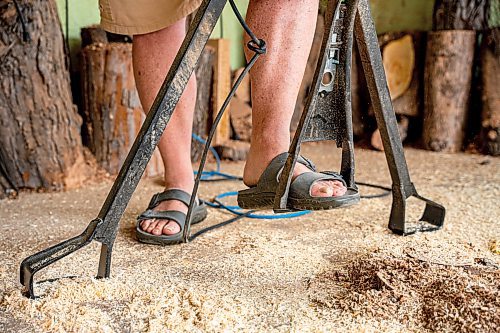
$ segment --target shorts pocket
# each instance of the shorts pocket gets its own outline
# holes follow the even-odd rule
[[[99,0],[99,7],[101,19],[112,22],[113,20],[112,9],[111,11],[110,1],[108,0]]]

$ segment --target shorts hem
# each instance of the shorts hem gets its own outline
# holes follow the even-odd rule
[[[118,24],[101,17],[100,26],[105,30],[109,32],[118,34],[127,35],[136,35],[145,34],[161,30],[171,25],[195,11],[201,4],[197,2],[194,6],[187,7],[184,11],[180,12],[175,16],[170,16],[166,21],[158,22],[153,24],[138,26],[127,26]]]

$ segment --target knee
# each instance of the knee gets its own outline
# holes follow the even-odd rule
[[[186,30],[186,23],[185,18],[183,18],[173,24],[162,29],[147,33],[143,34],[138,34],[133,36],[133,43],[141,43],[142,45],[146,44],[166,42],[171,43],[175,43],[182,42],[185,36]]]

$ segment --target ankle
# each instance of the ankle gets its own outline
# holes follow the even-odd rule
[[[257,184],[261,175],[267,167],[272,160],[278,155],[286,151],[288,149],[283,147],[270,145],[257,146],[252,143],[252,146],[247,157],[246,163],[244,168],[243,179],[244,184],[248,186],[253,186]]]
[[[191,193],[193,189],[194,183],[194,179],[193,174],[183,175],[171,175],[165,174],[164,181],[165,190],[166,189],[180,189],[189,193]]]

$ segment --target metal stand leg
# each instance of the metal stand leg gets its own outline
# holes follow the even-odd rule
[[[368,0],[339,1],[329,1],[325,23],[326,30],[318,67],[314,76],[315,88],[308,99],[289,150],[289,156],[281,175],[275,199],[274,210],[278,212],[287,210],[288,195],[293,169],[299,154],[301,141],[306,140],[337,140],[337,145],[342,146],[342,158],[341,173],[350,190],[357,191],[354,179],[354,156],[352,126],[352,114],[350,96],[350,73],[353,35],[356,38],[377,121],[381,134],[393,184],[393,200],[389,228],[395,233],[406,235],[416,232],[431,231],[441,228],[444,222],[445,212],[444,207],[419,195],[411,182],[388,89],[377,37],[370,11]],[[427,203],[421,221],[424,223],[406,224],[406,199],[413,196]],[[333,78],[330,84],[326,84],[323,75],[332,74]],[[337,28],[340,23],[343,29]]]
[[[196,14],[184,41],[132,147],[99,213],[98,218],[91,222],[84,232],[78,236],[35,254],[22,261],[20,269],[20,279],[25,289],[25,294],[31,298],[35,297],[33,290],[33,275],[39,270],[72,253],[88,244],[93,240],[101,242],[102,247],[98,273],[98,277],[109,277],[110,271],[112,250],[118,229],[119,222],[130,199],[137,186],[159,140],[182,94],[215,25],[222,12],[227,0],[204,0]]]
[[[368,0],[359,0],[355,26],[355,33],[363,67],[376,117],[378,127],[380,131],[393,184],[393,201],[389,226],[392,231],[399,234],[406,235],[417,232],[438,230],[444,224],[445,208],[437,203],[422,197],[418,194],[410,178],[401,140],[398,132],[397,123],[390,97],[376,33],[369,6]],[[414,225],[406,225],[405,218],[406,199],[413,196],[426,202],[426,208],[420,221],[427,222]]]
[[[342,158],[341,173],[345,180],[350,191],[357,192],[357,188],[354,181],[354,149],[352,129],[352,117],[350,91],[350,79],[354,22],[357,0],[351,1],[339,0],[341,1],[329,1],[325,23],[325,30],[317,68],[313,80],[315,84],[308,97],[289,150],[289,155],[281,174],[275,196],[274,211],[279,212],[287,211],[288,196],[293,170],[299,154],[302,141],[335,140],[338,146],[342,146]]]
[[[389,227],[394,232],[405,235],[418,231],[429,231],[439,229],[443,224],[445,212],[444,207],[418,195],[410,179],[387,86],[378,43],[367,0],[332,0],[329,4],[326,26],[328,31],[323,40],[320,64],[314,76],[316,93],[309,96],[296,133],[289,151],[289,156],[281,176],[275,199],[275,211],[287,210],[287,203],[292,171],[297,159],[302,141],[316,138],[336,140],[338,145],[342,147],[342,158],[341,173],[347,183],[349,190],[357,193],[354,177],[354,157],[350,92],[350,72],[353,36],[356,35],[369,88],[393,181],[393,202]],[[25,288],[24,293],[31,298],[35,297],[33,289],[33,276],[36,272],[85,246],[94,240],[102,243],[98,272],[99,278],[110,277],[112,250],[121,217],[186,86],[204,47],[220,16],[227,0],[204,0],[195,17],[184,41],[142,127],[97,217],[90,223],[82,234],[39,252],[23,260],[20,269],[20,279]],[[266,52],[265,42],[253,35],[235,8],[234,2],[230,2],[238,18],[252,38],[248,46],[255,54],[236,83],[214,123],[215,127],[237,86],[260,55]],[[424,200],[427,205],[421,220],[425,222],[413,227],[405,225],[405,209],[406,199],[411,196]],[[187,241],[189,237],[189,222],[208,147],[206,146],[191,199],[183,240]],[[332,82],[325,82],[325,75],[332,75]],[[211,128],[209,139],[213,136],[215,128]]]

